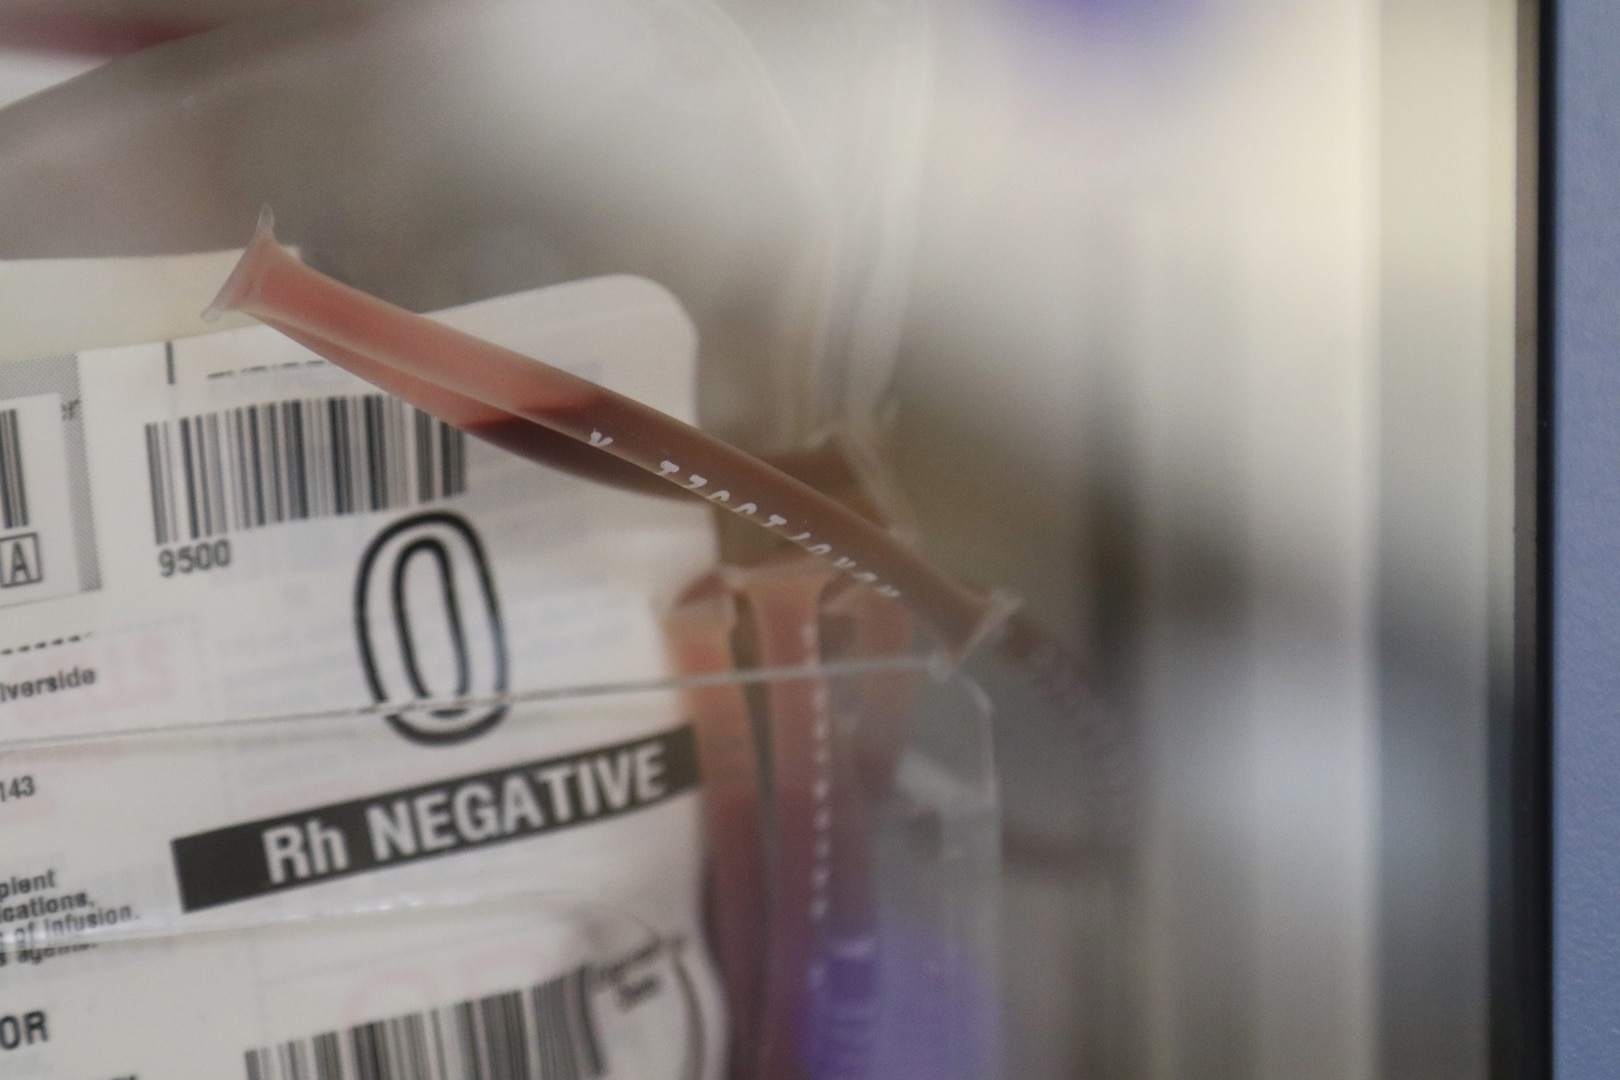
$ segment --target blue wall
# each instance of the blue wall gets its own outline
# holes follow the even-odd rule
[[[1553,1041],[1555,1072],[1559,1079],[1620,1076],[1620,4],[1612,0],[1567,0],[1557,4],[1553,93],[1554,135],[1551,309],[1553,374],[1551,652],[1553,739]]]

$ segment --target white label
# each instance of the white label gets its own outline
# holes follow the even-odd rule
[[[517,460],[416,413],[263,327],[0,366],[0,556],[13,552],[0,595],[0,903],[0,1073],[8,1077],[149,1077],[266,1080],[513,1080],[713,1074],[720,1029],[714,978],[700,944],[698,774],[679,697],[666,691],[572,698],[556,690],[655,680],[666,673],[659,612],[715,555],[705,510],[599,487]],[[670,413],[691,420],[695,347],[689,322],[668,294],[641,279],[608,277],[470,305],[440,317],[476,334],[568,368]]]
[[[0,400],[0,608],[78,592],[80,584],[69,506],[62,418],[63,402],[57,393]],[[0,684],[0,700],[4,700],[6,688]]]

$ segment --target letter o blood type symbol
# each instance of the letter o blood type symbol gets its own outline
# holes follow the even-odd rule
[[[484,549],[469,523],[458,515],[433,511],[394,522],[372,541],[361,560],[355,588],[355,627],[362,668],[375,703],[402,705],[386,719],[404,737],[423,743],[448,743],[473,738],[494,726],[506,712],[506,705],[456,704],[457,699],[482,699],[501,695],[508,690],[508,654],[498,603]]]

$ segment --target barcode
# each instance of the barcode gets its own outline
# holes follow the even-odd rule
[[[591,1008],[590,989],[591,968],[583,967],[523,991],[512,991],[433,1010],[381,1020],[245,1052],[247,1080],[598,1080],[605,1075],[604,1057]]]
[[[213,537],[272,524],[390,509],[460,494],[466,490],[466,453],[463,433],[393,398],[378,394],[265,403],[145,425],[145,439],[155,540],[158,545]]]
[[[17,409],[0,410],[0,528],[7,530],[28,526],[29,520],[26,487],[24,477],[19,419]]]

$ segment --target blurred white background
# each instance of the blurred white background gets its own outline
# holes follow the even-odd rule
[[[999,743],[1009,820],[1006,907],[1009,1076],[1465,1077],[1486,1075],[1486,725],[1502,700],[1510,608],[1517,11],[1505,0],[1402,3],[1248,0],[943,3],[914,302],[901,366],[898,459],[933,549],[967,576],[1014,585],[1044,614],[1090,641],[1112,699],[1135,731],[1147,775],[1142,851],[1124,891],[1124,943],[1092,884],[1060,859],[1070,761],[1049,734],[1010,716]],[[1127,1002],[1110,1002],[1095,984],[1123,969]]]

